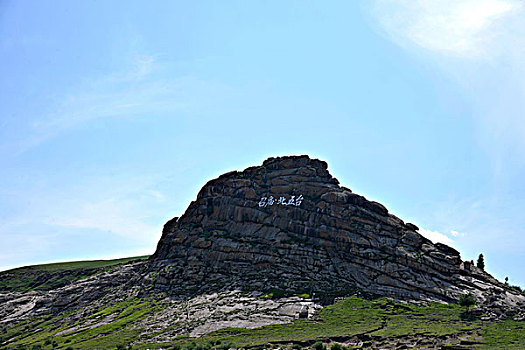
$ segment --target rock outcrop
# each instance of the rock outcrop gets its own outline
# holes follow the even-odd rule
[[[481,301],[496,296],[503,304],[513,306],[523,303],[524,297],[509,289],[485,272],[462,261],[459,251],[446,245],[432,242],[419,234],[417,226],[405,222],[393,215],[381,204],[367,199],[342,186],[328,171],[326,162],[304,156],[268,158],[262,165],[228,173],[208,182],[201,190],[182,217],[173,219],[167,222],[155,253],[150,259],[150,268],[156,288],[177,295],[193,295],[222,290],[271,290],[329,296],[345,295],[358,292],[393,297],[397,299],[424,301],[434,300],[447,302],[456,301],[460,295],[470,291]]]

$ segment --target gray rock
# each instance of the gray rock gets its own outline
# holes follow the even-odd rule
[[[219,286],[223,291],[234,286],[246,290],[278,290],[307,293],[330,298],[357,292],[381,295],[407,300],[433,300],[455,302],[461,294],[471,291],[483,302],[490,287],[503,291],[506,287],[487,273],[462,262],[459,251],[440,243],[434,244],[417,232],[418,227],[391,215],[382,204],[368,200],[343,186],[328,173],[326,162],[304,156],[268,158],[262,165],[248,168],[241,172],[230,172],[210,181],[205,185],[180,219],[166,224],[156,252],[151,258],[150,271],[158,272],[159,276],[155,283],[155,287],[176,294],[196,295],[212,291]],[[512,298],[525,299],[509,291],[496,297],[503,303],[509,303]]]

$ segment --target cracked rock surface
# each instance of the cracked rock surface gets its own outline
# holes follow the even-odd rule
[[[441,243],[434,244],[417,232],[419,228],[389,213],[383,205],[369,200],[340,185],[338,180],[329,174],[326,162],[304,156],[268,158],[262,165],[228,173],[208,182],[202,189],[181,218],[175,218],[166,223],[156,252],[151,258],[150,270],[155,276],[155,288],[177,294],[195,294],[228,289],[258,290],[275,289],[336,296],[357,291],[405,300],[450,302],[467,292],[473,292],[480,301],[485,301],[488,295],[511,307],[523,305],[525,298],[498,281],[489,274],[462,260],[458,251]]]

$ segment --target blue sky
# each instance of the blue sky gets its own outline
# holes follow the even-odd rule
[[[524,7],[519,0],[375,0],[330,2],[209,2],[49,1],[0,1],[0,238],[0,269],[45,262],[116,257],[153,253],[164,222],[182,213],[206,181],[228,171],[258,164],[271,155],[306,154],[328,161],[330,170],[346,187],[386,205],[395,215],[418,225],[426,236],[459,248],[464,259],[476,259],[480,251],[485,255],[487,269],[497,277],[525,287],[524,203],[525,147],[525,41]]]

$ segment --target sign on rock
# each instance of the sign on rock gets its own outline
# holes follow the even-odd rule
[[[304,198],[302,195],[297,196],[293,195],[288,199],[286,197],[282,196],[281,196],[277,199],[278,198],[271,195],[267,197],[262,197],[258,203],[259,207],[266,207],[275,205],[279,205],[290,206],[288,205],[296,206],[300,206]]]

